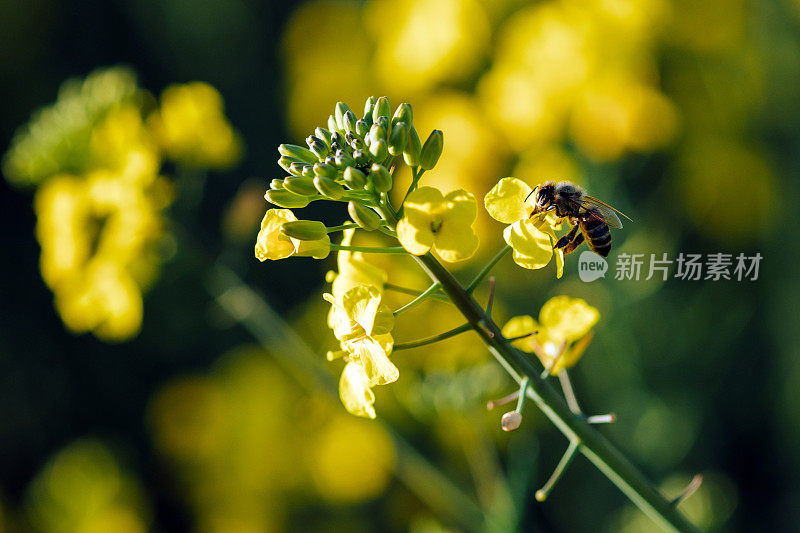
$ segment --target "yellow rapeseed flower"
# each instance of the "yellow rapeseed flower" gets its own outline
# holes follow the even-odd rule
[[[471,257],[477,249],[479,241],[472,228],[477,214],[476,201],[471,194],[461,189],[453,191],[445,196],[437,189],[432,187],[421,187],[410,193],[404,205],[405,216],[397,225],[398,239],[406,250],[415,255],[422,255],[433,249],[439,257],[448,262],[460,261]]]
[[[530,269],[539,269],[547,265],[555,253],[558,279],[562,276],[564,263],[563,252],[559,249],[554,251],[553,247],[558,238],[554,232],[560,228],[560,223],[550,215],[531,218],[533,206],[526,201],[533,189],[521,180],[512,177],[508,177],[500,180],[485,197],[485,206],[491,217],[509,225],[503,232],[506,243],[512,247],[514,261],[520,266]]]
[[[381,302],[381,292],[373,286],[358,286],[349,290],[339,299],[328,293],[323,295],[324,299],[342,311],[334,314],[335,320],[333,327],[334,334],[341,343],[349,358],[362,366],[367,376],[370,386],[387,384],[396,381],[399,376],[399,371],[388,357],[393,342],[390,332],[394,325],[394,317],[390,308]]]
[[[517,316],[508,321],[502,329],[503,335],[509,338],[516,337],[538,331],[537,334],[514,341],[514,345],[522,350],[535,353],[545,367],[550,367],[553,375],[557,374],[563,369],[574,366],[581,357],[592,337],[591,329],[597,322],[600,316],[599,311],[581,299],[564,296],[557,296],[547,301],[540,310],[538,323],[529,315]]]
[[[237,134],[227,120],[223,111],[223,101],[218,91],[208,84],[200,82],[194,82],[186,84],[170,86],[162,93],[160,109],[151,115],[148,122],[166,155],[172,159],[186,165],[214,168],[223,168],[228,167],[237,161],[241,151],[241,143]]]
[[[289,237],[280,232],[283,223],[297,221],[295,216],[289,209],[269,209],[263,218],[255,247],[255,256],[262,262],[268,259],[273,260],[283,259],[292,256],[308,256],[320,259],[327,257],[330,251],[330,238],[326,235],[319,240],[305,241]]]
[[[370,381],[363,367],[357,363],[352,361],[347,363],[342,373],[339,384],[340,398],[346,410],[352,414],[363,417],[374,419],[376,415],[374,407],[375,396],[370,387]]]

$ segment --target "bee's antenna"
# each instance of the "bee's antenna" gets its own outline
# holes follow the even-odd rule
[[[524,202],[527,202],[528,198],[532,195],[538,190],[538,186],[537,186],[525,197]]]

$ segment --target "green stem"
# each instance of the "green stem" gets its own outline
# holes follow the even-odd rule
[[[578,451],[580,446],[578,441],[571,441],[568,448],[562,457],[551,476],[543,487],[536,491],[535,498],[539,501],[544,501],[574,458]]]
[[[469,284],[465,289],[467,293],[471,293],[477,286],[488,274],[491,270],[505,255],[511,249],[511,245],[507,245],[497,253],[474,279]]]
[[[407,254],[408,252],[402,247],[367,247],[332,244],[330,246],[331,251],[350,251],[368,253],[399,254]]]
[[[398,344],[394,345],[393,350],[394,351],[413,348],[430,344],[441,341],[468,331],[473,327],[467,323],[446,332],[427,338],[407,343]]]
[[[431,297],[440,289],[440,285],[437,283],[433,283],[430,287],[420,294],[413,300],[402,307],[393,312],[395,316],[396,316],[411,309],[422,302]]]
[[[698,531],[679,511],[666,500],[628,459],[600,433],[581,417],[574,415],[567,404],[551,385],[539,377],[540,371],[528,356],[514,347],[503,336],[499,328],[485,312],[478,303],[436,259],[432,254],[414,257],[433,281],[441,284],[444,291],[459,309],[472,329],[478,333],[501,364],[518,383],[526,376],[529,381],[527,395],[571,442],[578,442],[581,452],[645,513],[661,526],[669,531],[688,532]]]
[[[399,293],[406,294],[414,296],[419,296],[424,291],[421,291],[401,286],[395,285],[390,283],[386,283],[383,287],[387,290],[391,290]],[[449,298],[444,294],[440,292],[431,295],[431,297],[437,300],[445,302],[450,302]]]
[[[341,225],[329,227],[327,229],[327,233],[333,233],[349,229],[356,229],[360,227],[354,223],[347,223]]]

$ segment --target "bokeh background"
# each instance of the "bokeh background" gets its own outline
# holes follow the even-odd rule
[[[445,131],[445,153],[426,181],[446,189],[465,187],[480,199],[501,176],[514,175],[534,184],[546,178],[571,178],[636,220],[614,234],[616,253],[759,253],[764,257],[758,281],[578,281],[575,256],[568,258],[565,277],[557,282],[551,270],[525,272],[508,260],[498,265],[498,318],[532,313],[557,293],[581,297],[602,312],[594,340],[572,374],[579,398],[587,413],[616,412],[619,422],[602,430],[668,494],[675,496],[696,471],[706,482],[681,508],[705,529],[724,531],[793,531],[800,520],[800,405],[798,194],[800,126],[800,4],[792,0],[552,0],[548,1],[400,0],[277,2],[259,0],[31,1],[0,1],[0,132],[4,149],[37,108],[64,100],[60,118],[44,122],[19,167],[5,159],[0,199],[2,266],[0,338],[0,523],[5,531],[597,531],[652,531],[653,525],[581,457],[575,462],[544,505],[533,500],[567,443],[531,406],[519,431],[504,434],[485,402],[510,392],[511,384],[470,335],[395,355],[402,379],[378,391],[377,422],[347,416],[335,393],[339,366],[324,361],[335,340],[325,326],[324,279],[336,260],[293,259],[259,264],[252,253],[268,180],[284,175],[276,162],[279,142],[301,142],[343,99],[356,111],[370,94],[411,103],[421,137],[434,127]],[[97,219],[73,228],[58,191],[79,206],[85,197],[123,213],[109,271],[80,265],[69,271],[87,284],[85,298],[56,291],[63,248],[84,240],[97,256]],[[166,122],[172,97],[180,132],[217,132],[196,152],[155,148],[135,132],[158,131],[156,112]],[[432,301],[401,317],[394,338],[404,340],[433,334],[459,323],[447,308]],[[500,247],[502,226],[479,214],[480,255],[457,272],[466,278]],[[406,265],[377,260],[399,284],[422,288],[425,279]],[[163,89],[193,81],[205,82],[196,105],[210,115],[180,114],[192,95]],[[336,223],[345,215],[333,208],[309,207],[298,216]],[[127,185],[141,201],[131,208],[127,189],[114,189],[133,162],[140,165]],[[107,67],[89,85],[58,91],[63,82]],[[110,181],[85,170],[102,158]],[[60,149],[35,165],[36,149],[46,145]],[[91,297],[95,281],[110,290],[108,299]],[[125,255],[130,279],[113,269]],[[139,111],[114,115],[123,101]],[[100,312],[116,319],[97,327]],[[53,169],[77,176],[54,180]],[[117,87],[112,106],[101,103]]]

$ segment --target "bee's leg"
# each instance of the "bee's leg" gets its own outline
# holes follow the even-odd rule
[[[560,238],[555,245],[554,248],[563,248],[576,238],[576,233],[578,232],[579,226],[577,223],[572,228],[569,233]]]
[[[563,253],[566,255],[574,251],[578,246],[584,242],[584,237],[583,233],[578,233],[576,237],[566,245],[563,249]]]

